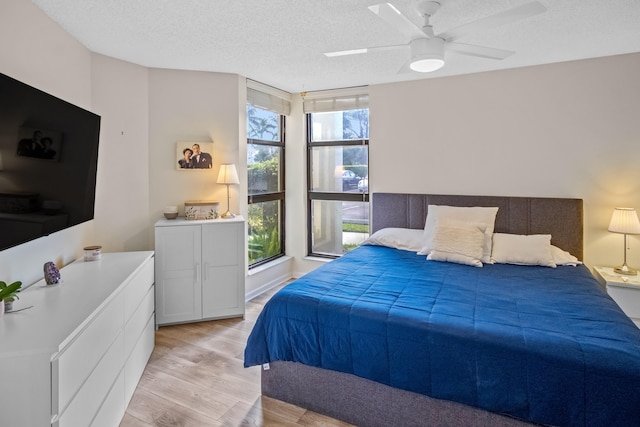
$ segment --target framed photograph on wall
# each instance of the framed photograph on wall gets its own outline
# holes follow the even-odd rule
[[[177,142],[176,154],[177,158],[176,163],[177,170],[187,170],[210,169],[212,168],[212,162],[213,142]]]
[[[57,161],[59,160],[62,147],[63,133],[60,131],[31,127],[21,127],[18,134],[17,155],[20,156]]]

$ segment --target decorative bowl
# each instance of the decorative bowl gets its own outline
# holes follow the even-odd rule
[[[165,218],[170,219],[176,219],[178,215],[178,212],[165,212],[164,214]]]

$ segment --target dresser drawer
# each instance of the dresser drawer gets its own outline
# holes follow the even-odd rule
[[[154,287],[149,288],[145,297],[135,312],[126,324],[125,329],[125,350],[126,348],[125,356],[128,358],[146,326],[154,311]]]
[[[52,414],[58,414],[62,413],[112,344],[114,340],[123,329],[124,321],[123,295],[120,293],[104,308],[52,362]]]
[[[103,404],[113,386],[115,381],[121,373],[124,360],[124,337],[121,332],[93,371],[88,377],[71,402],[61,415],[58,424],[59,427],[82,427],[89,426]],[[122,396],[124,391],[122,383],[117,392]]]
[[[155,338],[155,320],[152,315],[148,321],[132,352],[129,356],[125,364],[125,405],[128,405],[131,398],[143,373],[154,348]]]
[[[125,297],[124,303],[125,307],[125,319],[128,321],[141,303],[154,283],[154,260],[151,258],[145,262],[141,268],[137,272],[127,283],[124,291]]]
[[[91,427],[114,427],[119,425],[126,411],[126,404],[123,391],[124,387],[124,371],[122,371],[117,379],[95,418],[91,424]]]

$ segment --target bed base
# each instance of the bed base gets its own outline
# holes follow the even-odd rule
[[[536,425],[524,421],[454,402],[436,399],[423,395],[391,387],[352,375],[308,366],[293,362],[272,362],[267,370],[262,370],[262,394],[280,400],[359,426],[383,427],[394,426],[405,426],[454,427],[465,426],[520,427]]]

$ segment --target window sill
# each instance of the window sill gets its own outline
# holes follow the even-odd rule
[[[335,258],[318,257],[312,256],[307,256],[303,258],[304,260],[318,262],[322,262],[326,263],[334,260]]]
[[[256,267],[248,270],[248,276],[251,276],[257,274],[275,267],[283,263],[288,262],[293,258],[290,256],[283,256],[274,260]]]

